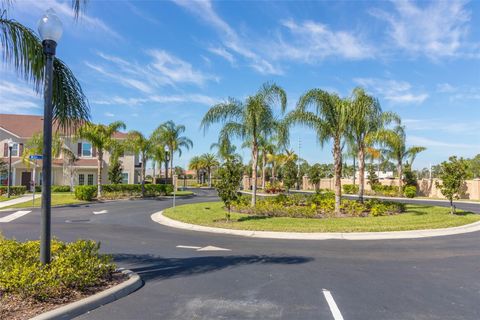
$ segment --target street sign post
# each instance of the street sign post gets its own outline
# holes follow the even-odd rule
[[[39,160],[43,159],[43,155],[30,155],[29,158],[31,160],[35,160],[34,163],[35,161],[33,172],[33,177],[32,181],[33,187],[32,193],[33,195],[32,204],[34,207],[35,203],[35,189],[36,185],[35,178],[36,174],[37,160]]]
[[[34,160],[40,160],[44,157],[41,155],[31,155],[30,154],[29,159]]]

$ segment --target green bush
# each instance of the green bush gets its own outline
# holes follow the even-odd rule
[[[399,187],[397,186],[391,186],[378,184],[372,186],[372,190],[373,190],[375,195],[386,196],[393,197],[398,196],[399,191],[398,193]]]
[[[371,199],[364,202],[367,207],[371,216],[382,216],[396,214],[400,213],[405,211],[405,204],[396,202],[388,201],[383,201],[376,199]]]
[[[25,186],[11,186],[10,189],[10,194],[16,196],[22,195],[26,193],[26,191],[27,191]],[[6,186],[0,186],[0,195],[6,195],[7,193],[8,187]]]
[[[18,294],[25,298],[30,297],[40,300],[46,300],[65,297],[76,291],[85,291],[90,287],[100,285],[110,279],[115,267],[110,256],[99,254],[100,244],[89,240],[80,240],[70,243],[61,242],[56,240],[52,240],[52,259],[50,264],[43,266],[39,260],[39,241],[20,242],[13,240],[0,240],[0,292],[8,294]]]
[[[344,184],[343,186],[342,184],[343,193],[348,194],[355,194],[359,192],[359,187],[358,185],[348,184]]]
[[[414,198],[416,196],[417,192],[417,188],[414,186],[409,185],[404,187],[404,196],[408,198]]]
[[[89,185],[81,185],[75,187],[75,198],[79,200],[90,201],[97,197],[97,186]]]
[[[70,191],[70,186],[64,185],[53,185],[51,188],[51,192],[70,192],[71,190]]]
[[[102,197],[112,199],[130,197],[142,197],[142,188],[141,184],[108,184],[102,186]],[[173,192],[173,185],[157,184],[145,184],[145,197],[152,197],[170,194]]]

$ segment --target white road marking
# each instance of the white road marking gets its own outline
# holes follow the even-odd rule
[[[334,300],[332,295],[331,292],[325,289],[323,289],[323,293],[328,304],[332,314],[335,320],[344,320],[344,319],[337,305]]]
[[[232,251],[229,249],[223,248],[212,246],[208,246],[201,248],[197,249],[197,251]]]
[[[97,214],[95,215],[101,214],[108,213],[108,210],[103,210],[99,211],[93,211],[93,214]]]
[[[27,214],[31,212],[32,211],[17,211],[13,213],[4,217],[0,218],[0,223],[6,223],[10,222]]]
[[[190,246],[180,245],[175,246],[178,248],[193,249],[199,249],[202,247],[194,246]]]

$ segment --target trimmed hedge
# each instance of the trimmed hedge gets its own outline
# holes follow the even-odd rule
[[[142,188],[141,184],[107,184],[102,186],[102,198],[109,199],[114,199],[130,197],[142,197]],[[163,196],[173,192],[173,185],[155,184],[145,184],[145,196],[148,197]],[[75,197],[80,200],[90,201],[97,197],[97,186],[75,186]]]
[[[111,257],[99,253],[100,244],[90,240],[80,240],[70,243],[53,240],[51,244],[52,259],[50,264],[43,266],[39,260],[40,248],[39,241],[31,241],[21,242],[14,240],[0,240],[0,294],[17,294],[24,298],[30,297],[42,301],[61,298],[71,295],[78,291],[87,291],[92,287],[104,284],[111,278],[115,268]]]
[[[97,197],[97,186],[87,185],[82,185],[80,186],[76,186],[75,189],[75,198],[79,200],[90,201]]]
[[[54,192],[70,192],[71,190],[70,191],[70,186],[66,185],[54,185],[51,187],[51,191]]]
[[[16,196],[25,194],[26,192],[27,191],[25,186],[11,186],[10,189],[10,194]],[[6,186],[0,186],[0,195],[6,195],[7,193],[8,187]]]

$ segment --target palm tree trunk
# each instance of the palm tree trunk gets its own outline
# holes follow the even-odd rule
[[[102,189],[102,180],[103,162],[103,150],[99,149],[98,152],[98,156],[97,161],[98,159],[97,174],[97,197],[99,198],[101,197]]]
[[[364,148],[360,145],[358,152],[358,158],[359,164],[358,162],[359,180],[359,194],[358,192],[359,201],[363,203],[364,190],[365,186],[365,180],[364,176],[365,170],[365,157]]]
[[[142,156],[141,171],[141,175],[142,179],[141,186],[142,197],[145,197],[145,172],[146,168],[145,161],[146,161],[145,156]]]
[[[211,169],[209,166],[208,170],[209,180],[209,184],[208,185],[210,189],[212,185],[211,182]]]
[[[334,138],[334,148],[333,152],[334,160],[334,177],[335,183],[334,187],[335,197],[335,214],[340,216],[341,200],[341,185],[342,163],[342,159],[340,143],[340,138]]]
[[[402,194],[402,188],[403,184],[402,177],[403,173],[402,166],[402,161],[400,160],[397,165],[397,172],[399,181],[398,186],[399,186],[398,195],[401,196]]]
[[[262,154],[262,189],[265,190],[265,185],[266,169],[266,155],[264,151]]]
[[[252,194],[251,205],[253,208],[256,204],[257,183],[257,176],[258,156],[258,147],[256,143],[254,143],[252,149],[252,185],[253,183],[252,190]]]
[[[275,177],[276,179],[275,174],[275,164],[276,163],[272,162],[272,182],[275,182]]]
[[[353,185],[355,185],[356,173],[356,166],[355,159],[356,161],[356,156],[354,156],[353,159]]]
[[[152,163],[153,174],[152,179],[152,184],[156,184],[155,173],[155,160],[153,160]]]

